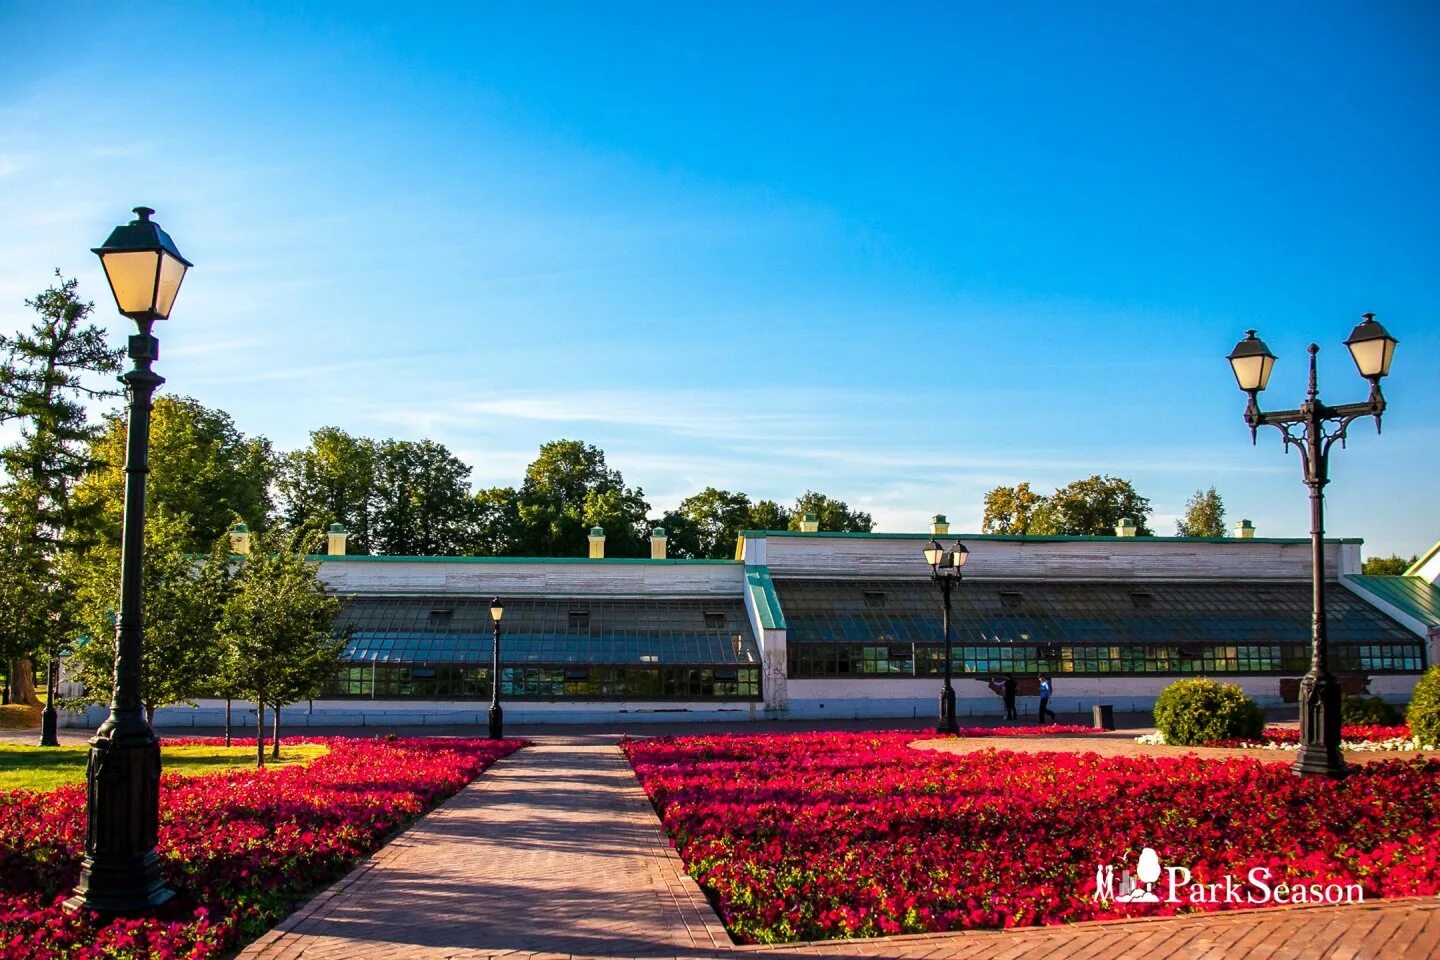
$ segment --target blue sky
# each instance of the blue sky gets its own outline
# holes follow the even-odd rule
[[[786,500],[812,487],[873,512],[881,529],[918,530],[933,511],[976,530],[986,488],[1026,480],[1044,490],[1096,472],[1128,476],[1153,503],[1157,530],[1168,533],[1193,490],[1211,485],[1264,535],[1304,536],[1309,520],[1298,464],[1272,430],[1252,449],[1224,354],[1252,326],[1281,358],[1266,399],[1277,408],[1301,399],[1305,344],[1320,341],[1322,397],[1337,403],[1365,396],[1341,341],[1369,309],[1401,339],[1383,437],[1361,426],[1333,462],[1329,533],[1366,538],[1369,552],[1418,552],[1440,536],[1440,426],[1435,417],[1440,350],[1440,17],[1430,4],[472,4],[458,5],[0,4],[0,197],[11,225],[0,239],[0,328],[15,329],[54,266],[75,277],[118,337],[123,331],[89,250],[138,203],[149,204],[195,267],[161,336],[166,389],[195,396],[288,450],[328,423],[365,435],[440,439],[473,465],[476,484],[516,483],[541,441],[572,436],[598,444],[659,512],[708,484]]]

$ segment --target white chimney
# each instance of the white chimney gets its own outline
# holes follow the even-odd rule
[[[932,517],[932,521],[930,527],[930,532],[932,536],[940,536],[949,534],[949,525],[946,516],[942,514],[937,514]]]
[[[334,523],[328,528],[327,537],[327,555],[334,556],[342,556],[346,554],[348,534],[344,526],[338,523]]]
[[[662,560],[667,558],[667,535],[665,530],[658,526],[652,529],[651,537],[650,541],[651,545],[651,559],[656,560]]]
[[[241,522],[234,525],[230,531],[230,543],[232,553],[246,555],[250,554],[251,544],[251,535],[245,523]]]
[[[819,529],[818,513],[805,513],[801,521],[800,526],[801,533],[816,533]]]
[[[1128,517],[1122,517],[1116,525],[1115,529],[1117,537],[1123,537],[1128,538],[1137,536],[1138,529],[1133,519]]]
[[[1249,539],[1254,537],[1255,533],[1255,529],[1253,523],[1247,519],[1243,519],[1235,524],[1234,531],[1235,538]]]
[[[589,548],[589,559],[603,559],[605,555],[605,541],[606,539],[603,528],[599,526],[592,527],[588,536]]]

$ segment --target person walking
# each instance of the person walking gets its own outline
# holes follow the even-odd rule
[[[1007,674],[1002,677],[993,678],[989,684],[992,690],[1003,697],[1004,709],[1004,719],[1008,721],[1014,721],[1018,719],[1016,708],[1016,692],[1017,684],[1012,675]]]
[[[1053,685],[1049,674],[1041,674],[1039,682],[1039,706],[1037,722],[1044,724],[1048,715],[1050,722],[1054,722],[1057,718],[1055,713],[1048,708],[1048,704],[1053,692]]]

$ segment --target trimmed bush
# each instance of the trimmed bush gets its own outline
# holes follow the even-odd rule
[[[1224,684],[1206,678],[1178,680],[1167,686],[1158,697],[1153,713],[1156,726],[1168,744],[1187,746],[1225,740],[1258,738],[1263,730],[1265,720],[1261,711],[1238,685]]]
[[[1401,721],[1401,712],[1378,696],[1351,695],[1343,698],[1341,707],[1342,725],[1359,725],[1397,726]]]
[[[1419,738],[1423,745],[1440,745],[1440,666],[1435,666],[1426,671],[1416,684],[1408,710],[1406,719],[1413,735]]]

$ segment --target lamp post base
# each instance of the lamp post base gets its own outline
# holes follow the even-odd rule
[[[1341,692],[1338,680],[1328,672],[1321,674],[1313,670],[1301,680],[1299,691],[1300,713],[1300,749],[1296,760],[1291,768],[1296,775],[1325,777],[1332,779],[1342,779],[1348,772],[1340,751],[1341,733]]]
[[[493,703],[489,710],[488,720],[489,722],[489,738],[493,740],[498,740],[503,739],[503,711],[500,705]]]
[[[41,737],[38,745],[44,747],[59,746],[58,735],[58,713],[52,703],[48,702],[41,714]]]
[[[164,883],[155,849],[161,764],[159,742],[147,725],[124,736],[110,730],[91,739],[87,772],[88,812],[87,849],[75,895],[63,903],[66,911],[92,910],[108,914],[133,914],[147,912],[169,901],[175,895]]]
[[[938,731],[943,734],[956,734],[958,729],[956,719],[956,698],[954,688],[946,685],[941,692]]]

